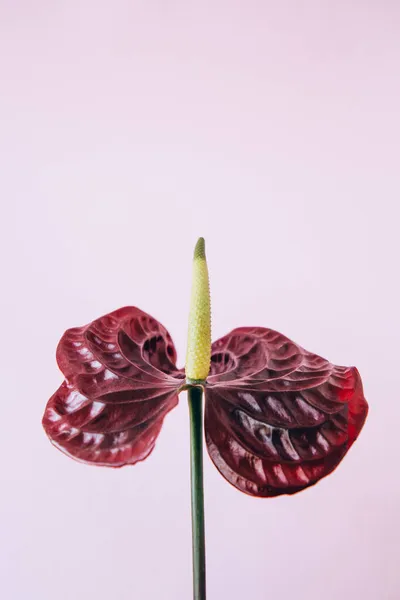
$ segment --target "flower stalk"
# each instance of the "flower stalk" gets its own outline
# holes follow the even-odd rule
[[[204,493],[203,476],[203,406],[202,401],[203,391],[200,386],[191,386],[188,390],[188,397],[190,421],[190,454],[191,488],[192,532],[193,587],[193,600],[206,600],[206,572],[205,549]]]

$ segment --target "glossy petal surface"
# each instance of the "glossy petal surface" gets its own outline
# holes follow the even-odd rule
[[[353,367],[334,366],[326,360],[305,350],[281,334],[265,328],[238,328],[213,344],[211,369],[206,390],[205,425],[207,447],[212,460],[223,476],[238,489],[255,496],[272,496],[295,493],[315,483],[335,469],[357,437],[365,421],[368,409],[358,371]]]
[[[67,330],[60,341],[57,350],[57,362],[66,379],[48,402],[43,419],[43,426],[52,443],[69,456],[81,461],[100,465],[116,467],[135,463],[147,457],[153,449],[165,416],[178,403],[178,389],[183,384],[184,373],[175,366],[176,352],[169,333],[159,322],[135,307],[124,307],[100,318],[86,326]]]

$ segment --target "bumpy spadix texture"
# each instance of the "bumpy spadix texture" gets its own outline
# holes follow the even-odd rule
[[[189,318],[188,338],[186,364],[186,377],[192,380],[205,380],[209,373],[210,368],[211,346],[211,320],[210,299],[209,278],[205,252],[205,243],[203,238],[199,238],[195,249],[193,263],[193,268],[192,291]]]

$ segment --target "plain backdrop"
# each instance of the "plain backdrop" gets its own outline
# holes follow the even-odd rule
[[[191,556],[188,419],[186,397],[167,418],[153,455],[141,465],[117,470],[82,466],[51,447],[40,425],[45,404],[63,378],[55,363],[55,347],[65,328],[84,324],[123,305],[134,304],[161,320],[174,338],[182,365],[185,349],[193,245],[200,234],[206,238],[212,292],[214,340],[237,326],[258,325],[278,329],[308,349],[339,363],[360,368],[371,413],[359,439],[335,473],[300,495],[268,500],[251,499],[229,486],[205,456],[208,583],[209,599],[256,600],[395,600],[400,598],[399,360],[400,8],[398,1],[188,1],[0,0],[0,40],[1,356],[0,597],[5,600],[185,600],[191,598]]]

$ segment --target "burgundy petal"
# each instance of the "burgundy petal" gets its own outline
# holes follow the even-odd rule
[[[57,350],[57,362],[66,379],[48,402],[43,419],[43,426],[52,443],[66,454],[78,460],[99,465],[118,467],[128,464],[133,464],[147,457],[153,449],[165,416],[178,403],[178,390],[184,381],[184,371],[176,369],[176,351],[169,333],[158,321],[135,307],[125,307],[104,316],[83,327],[68,329],[60,340]]]
[[[212,348],[211,369],[206,388],[205,425],[207,447],[212,460],[223,476],[237,488],[251,495],[264,497],[295,493],[315,483],[335,469],[357,437],[366,419],[368,406],[363,394],[361,379],[356,368],[334,366],[326,360],[305,350],[281,334],[265,328],[239,328],[214,343]]]

